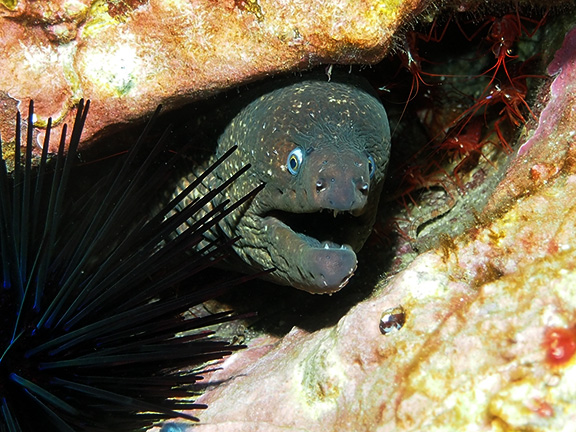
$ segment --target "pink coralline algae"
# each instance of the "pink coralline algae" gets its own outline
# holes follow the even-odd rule
[[[560,173],[564,164],[573,164],[576,150],[576,129],[574,125],[576,121],[576,27],[568,32],[561,48],[556,52],[553,60],[547,70],[549,74],[555,76],[550,86],[549,99],[546,105],[540,114],[538,126],[529,139],[519,148],[517,156],[510,166],[507,176],[493,195],[487,211],[494,210],[497,203],[503,204],[508,203],[520,196],[533,190]]]
[[[563,117],[574,115],[576,96],[575,92],[576,88],[576,28],[573,28],[566,36],[562,47],[556,52],[553,60],[546,70],[551,76],[556,76],[550,87],[550,99],[547,105],[541,113],[538,127],[531,138],[524,143],[518,150],[518,155],[521,156],[527,154],[533,145],[544,137],[553,135],[559,124],[563,121]]]

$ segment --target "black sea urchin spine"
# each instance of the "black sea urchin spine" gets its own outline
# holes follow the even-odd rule
[[[121,162],[83,195],[70,193],[70,180],[88,107],[80,102],[66,154],[66,127],[62,133],[58,155],[50,160],[47,153],[50,137],[49,124],[38,167],[32,167],[33,131],[33,104],[29,111],[25,155],[21,154],[21,121],[17,118],[14,169],[9,175],[3,156],[0,162],[0,272],[4,280],[0,298],[0,432],[43,431],[118,431],[141,430],[164,418],[183,417],[193,421],[197,418],[178,411],[203,407],[190,400],[201,388],[198,382],[206,363],[221,358],[239,347],[213,338],[207,327],[233,319],[231,312],[189,319],[182,315],[190,307],[216,296],[240,280],[225,280],[200,286],[182,286],[179,296],[172,287],[223,258],[227,244],[214,244],[200,251],[194,251],[206,231],[242,202],[220,206],[177,237],[174,231],[244,172],[247,167],[201,199],[176,212],[184,193],[154,212],[163,180],[169,177],[174,161],[164,156],[166,132],[150,150],[146,148],[149,124],[136,144]],[[200,178],[185,193],[198,185]],[[257,190],[244,198],[250,199]]]

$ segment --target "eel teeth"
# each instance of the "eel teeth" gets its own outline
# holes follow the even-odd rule
[[[339,290],[340,289],[347,285],[347,284],[354,274],[356,267],[354,267],[350,272],[348,276],[343,280],[339,286]]]

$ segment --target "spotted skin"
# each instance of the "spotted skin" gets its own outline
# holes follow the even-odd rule
[[[287,285],[313,293],[332,293],[342,288],[354,273],[357,265],[356,251],[361,248],[372,229],[390,152],[390,132],[386,113],[381,103],[372,95],[356,85],[315,80],[307,80],[275,89],[251,102],[229,123],[219,138],[215,154],[207,163],[211,163],[234,145],[239,147],[218,169],[203,182],[206,193],[249,162],[251,169],[211,203],[215,206],[225,198],[235,202],[260,184],[265,183],[265,187],[257,196],[221,221],[214,236],[239,237],[234,247],[245,271],[257,271],[274,268],[267,278],[278,284]],[[203,168],[197,167],[180,181],[180,188],[185,187]]]

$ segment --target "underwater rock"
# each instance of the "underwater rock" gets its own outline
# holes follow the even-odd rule
[[[552,180],[561,173],[564,165],[574,165],[576,154],[575,136],[576,110],[576,29],[575,27],[566,36],[562,47],[556,52],[553,60],[546,71],[554,78],[550,86],[549,98],[539,117],[538,126],[532,134],[518,150],[518,156],[513,160],[506,177],[493,194],[485,212],[488,214],[507,204],[521,196],[529,193]]]
[[[178,430],[199,432],[218,431],[353,431],[494,430],[572,431],[576,408],[576,390],[573,384],[576,371],[576,198],[576,168],[573,149],[576,105],[573,98],[554,91],[559,82],[569,89],[576,85],[569,47],[575,30],[570,31],[549,72],[557,74],[537,129],[507,172],[486,210],[491,218],[483,217],[466,233],[415,259],[403,272],[381,281],[375,294],[349,311],[335,326],[310,333],[296,328],[281,340],[268,339],[229,358],[210,380],[226,381],[199,399],[210,406],[202,414],[202,424],[188,428],[181,422]],[[166,432],[179,423],[171,420],[162,427]],[[510,185],[527,185],[516,194]],[[552,150],[560,154],[559,159],[549,159]]]
[[[94,108],[85,128],[85,141],[110,124],[125,123],[151,112],[160,102],[169,108],[207,96],[221,90],[277,72],[306,69],[319,64],[364,64],[377,62],[387,53],[395,30],[417,9],[428,3],[424,0],[385,1],[381,0],[295,1],[246,0],[198,1],[138,0],[125,2],[107,1],[89,2],[85,0],[59,1],[1,0],[0,5],[0,56],[2,63],[0,74],[0,104],[17,101],[23,109],[31,97],[37,105],[37,126],[42,126],[49,116],[58,125],[74,116],[74,106],[80,98],[90,99]],[[0,130],[5,140],[12,140],[14,127],[8,125]]]

